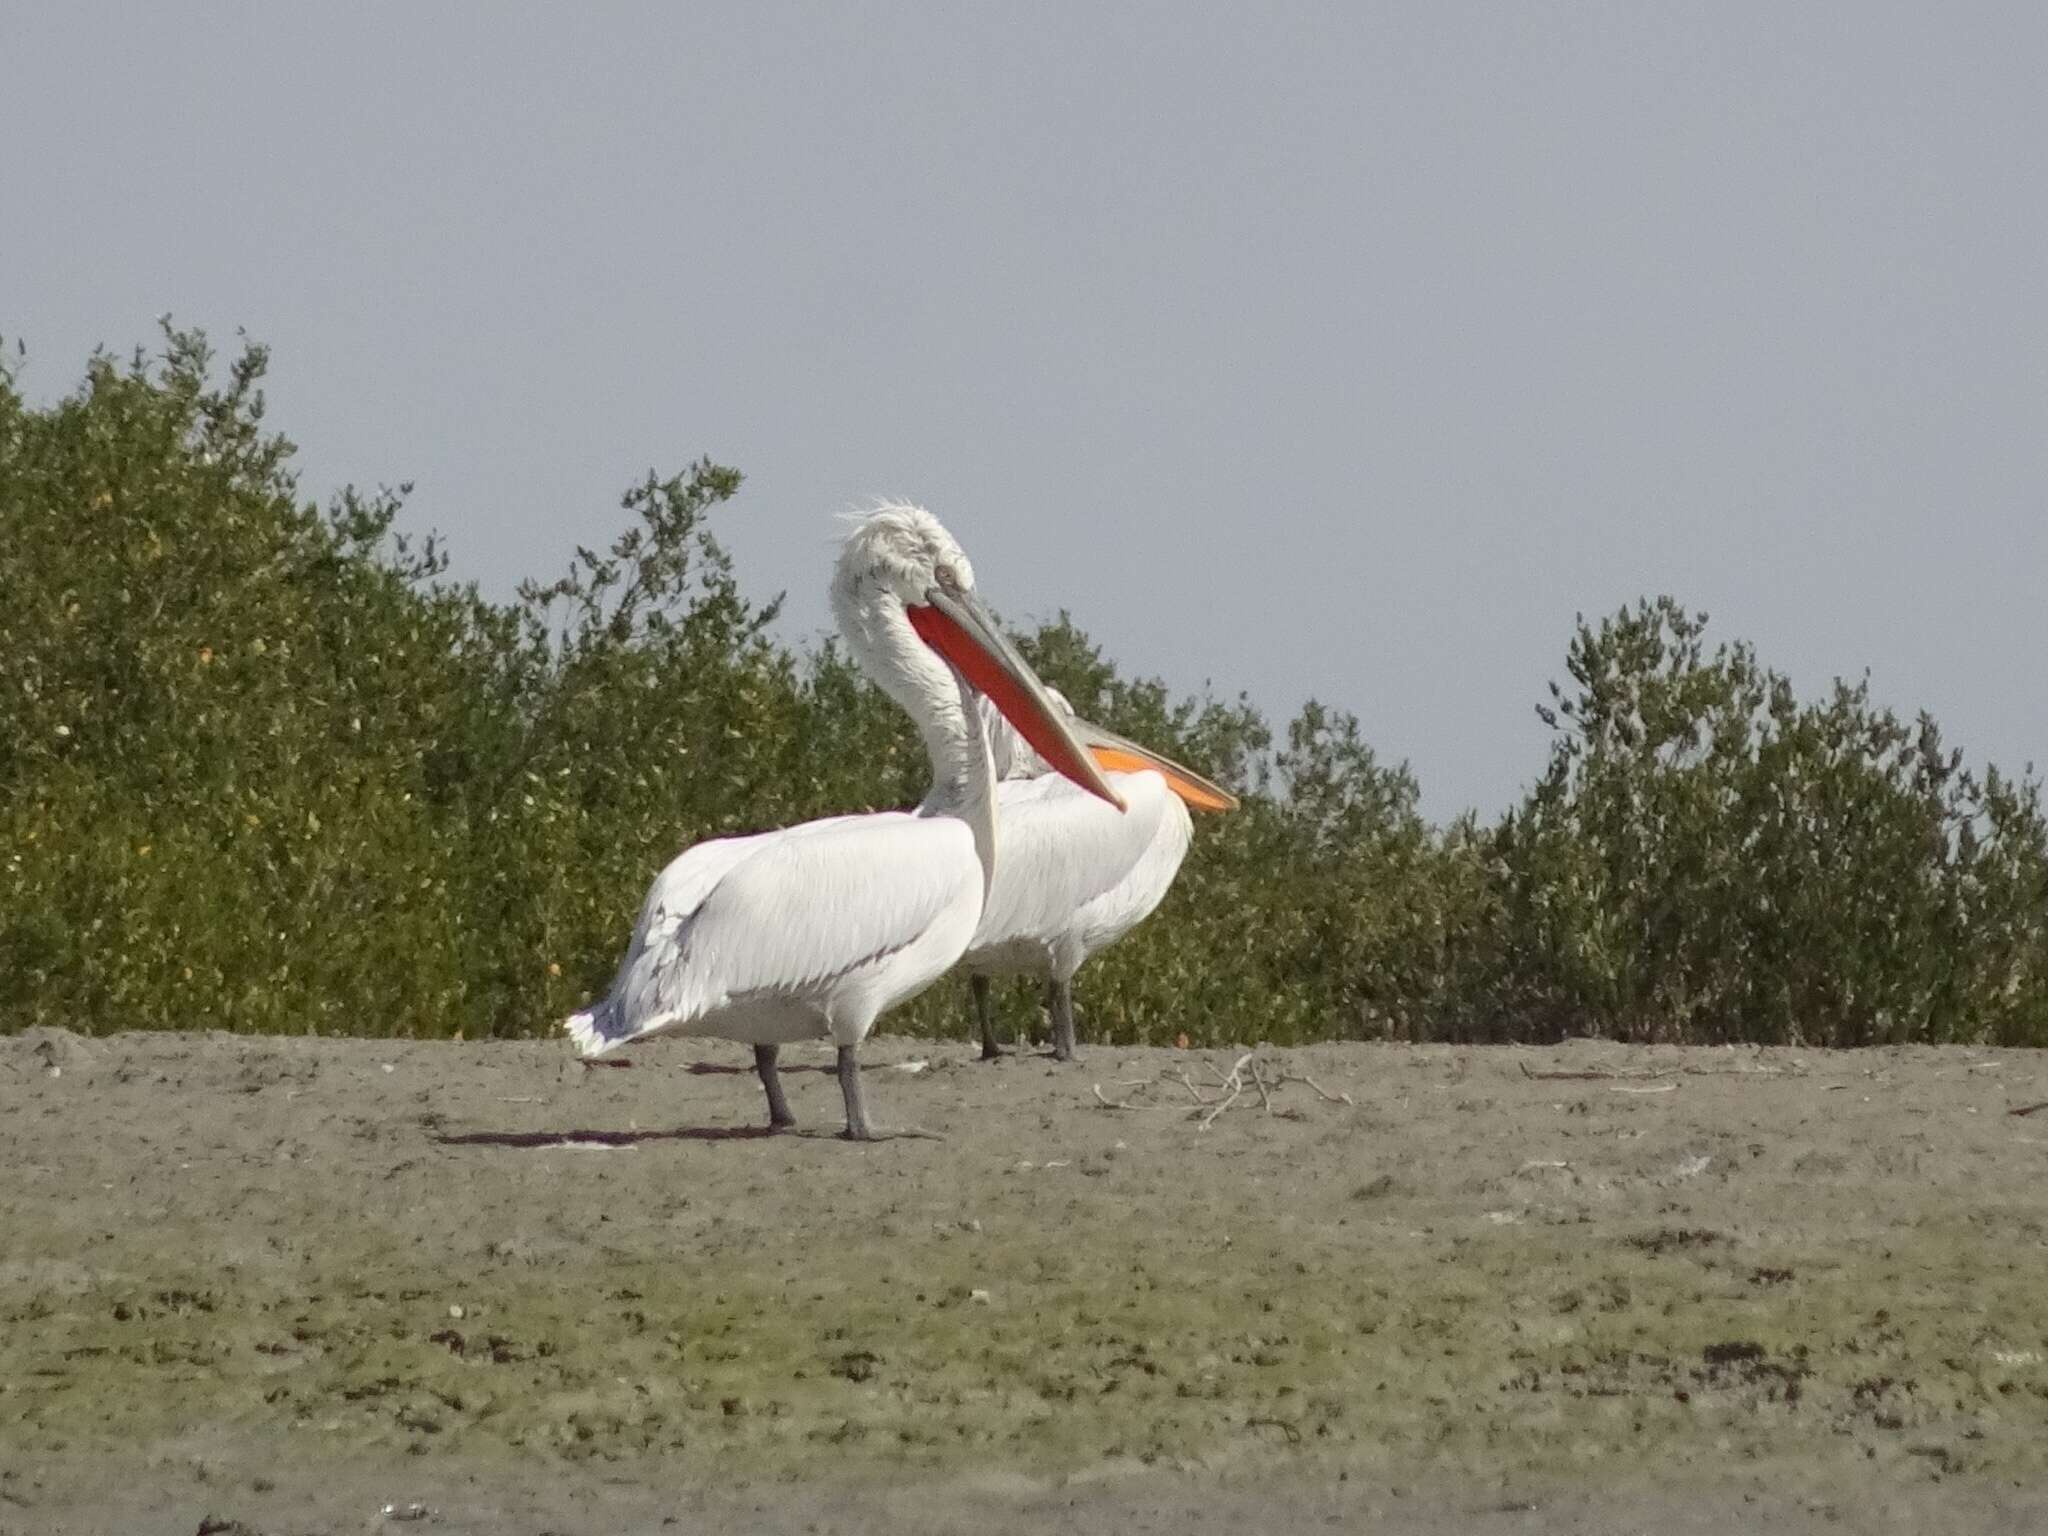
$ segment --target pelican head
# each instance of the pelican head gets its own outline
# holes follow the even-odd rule
[[[924,603],[924,594],[940,583],[940,570],[948,570],[959,585],[972,592],[975,582],[971,562],[949,531],[932,513],[922,507],[903,503],[884,503],[871,511],[849,515],[850,528],[835,571],[834,602],[859,591],[888,592],[906,608]]]
[[[961,715],[960,728],[980,734],[980,721],[966,715],[962,687],[987,699],[1055,770],[1122,810],[1123,804],[1033,671],[1002,632],[975,592],[973,568],[955,539],[928,510],[907,504],[886,504],[856,517],[836,566],[831,595],[836,619],[859,660],[882,687],[922,724]]]

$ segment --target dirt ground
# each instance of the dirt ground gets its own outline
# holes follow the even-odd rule
[[[1093,1049],[1073,1067],[1029,1057],[983,1066],[955,1042],[873,1041],[869,1101],[878,1124],[938,1133],[849,1146],[823,1051],[792,1050],[791,1100],[808,1133],[770,1138],[744,1050],[716,1043],[654,1046],[622,1068],[585,1068],[556,1043],[468,1044],[37,1032],[0,1041],[0,1534],[474,1532],[1259,1531],[1287,1527],[1405,1532],[2048,1530],[2048,1108],[2048,1055],[2021,1052],[1333,1047],[1259,1054],[1259,1085],[1201,1124],[1237,1054]]]

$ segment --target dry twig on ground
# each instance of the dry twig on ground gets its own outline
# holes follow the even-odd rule
[[[1261,1061],[1256,1052],[1244,1052],[1227,1072],[1205,1057],[1201,1064],[1215,1081],[1211,1084],[1197,1083],[1186,1069],[1162,1070],[1155,1078],[1118,1080],[1115,1085],[1133,1091],[1121,1100],[1108,1096],[1099,1082],[1091,1086],[1099,1106],[1117,1111],[1168,1106],[1136,1102],[1144,1090],[1175,1084],[1187,1093],[1193,1105],[1188,1116],[1206,1131],[1220,1116],[1250,1094],[1255,1094],[1264,1113],[1273,1114],[1276,1097],[1287,1084],[1302,1083],[1326,1103],[1354,1105],[1349,1093],[1332,1093],[1307,1074],[1287,1070],[1273,1062]],[[1298,1111],[1284,1109],[1277,1112],[1284,1118],[1298,1118]]]
[[[1352,1106],[1354,1101],[1348,1093],[1333,1094],[1323,1088],[1309,1074],[1285,1074],[1281,1081],[1299,1082],[1309,1087],[1326,1102],[1339,1103]]]

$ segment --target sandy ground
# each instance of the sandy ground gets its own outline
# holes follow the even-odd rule
[[[0,1042],[0,1533],[496,1533],[1365,1530],[1401,1532],[2048,1530],[2048,1109],[2043,1053],[1333,1047],[1261,1055],[1265,1075],[1310,1074],[1338,1103],[1298,1081],[1242,1098],[1203,1128],[1191,1094],[1233,1055],[1096,1049],[1071,1068],[1028,1057],[985,1067],[958,1043],[875,1041],[869,1101],[880,1126],[922,1126],[943,1138],[842,1144],[836,1084],[822,1069],[787,1074],[807,1135],[759,1135],[760,1093],[735,1046],[656,1046],[621,1068],[585,1069],[557,1046],[128,1035],[97,1041],[41,1030]]]

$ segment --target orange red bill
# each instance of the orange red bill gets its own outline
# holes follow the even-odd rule
[[[1077,717],[1073,722],[1075,732],[1097,764],[1106,772],[1158,771],[1175,794],[1193,809],[1223,813],[1239,808],[1239,799],[1227,790],[1173,760],[1141,746],[1102,727]]]
[[[972,686],[989,698],[1034,749],[1053,769],[1123,811],[1127,807],[1032,671],[1004,637],[970,591],[934,588],[927,594],[929,603],[906,608],[911,624],[922,640],[947,659]]]

